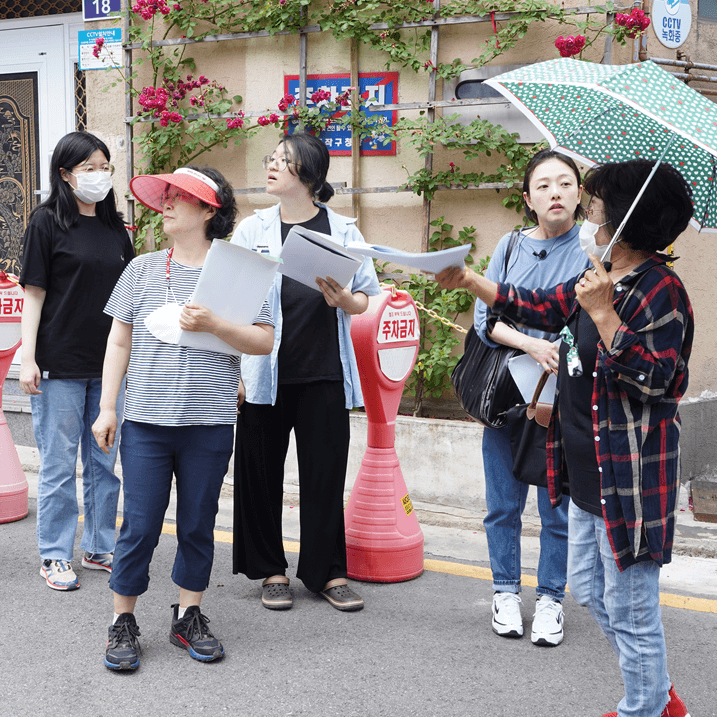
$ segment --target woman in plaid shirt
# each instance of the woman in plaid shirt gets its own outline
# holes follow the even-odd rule
[[[596,167],[585,177],[584,188],[591,198],[580,237],[595,267],[555,288],[532,290],[488,281],[469,269],[447,269],[436,277],[443,288],[466,287],[499,314],[527,326],[562,332],[558,385],[547,442],[548,482],[553,505],[560,504],[563,494],[570,495],[569,524],[568,583],[575,600],[587,607],[618,655],[626,693],[615,711],[603,717],[690,717],[668,678],[664,634],[659,603],[659,569],[671,559],[680,475],[678,402],[686,390],[694,324],[690,300],[679,277],[668,267],[662,251],[685,230],[692,215],[691,190],[681,175],[669,165],[660,165],[626,224],[605,265],[599,260],[655,164],[644,159]]]

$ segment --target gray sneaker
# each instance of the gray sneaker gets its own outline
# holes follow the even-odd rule
[[[93,553],[85,552],[82,561],[82,566],[87,569],[96,570],[104,570],[111,573],[113,565],[113,553]]]
[[[41,564],[40,575],[45,579],[48,586],[54,590],[65,591],[75,590],[79,588],[79,581],[69,561],[45,559]]]

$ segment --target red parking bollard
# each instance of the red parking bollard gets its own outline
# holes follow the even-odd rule
[[[28,513],[28,484],[22,469],[4,414],[0,404],[0,524],[24,518]],[[14,355],[21,342],[21,317],[24,300],[24,292],[17,282],[17,278],[0,271],[0,392],[1,392]]]
[[[371,297],[366,312],[352,318],[351,333],[357,360],[368,421],[368,445],[345,512],[347,561],[349,578],[377,582],[398,582],[416,577],[423,572],[423,535],[406,488],[395,449],[395,422],[404,385],[415,363],[419,340],[419,323],[415,303],[408,292],[385,289],[380,295]]]

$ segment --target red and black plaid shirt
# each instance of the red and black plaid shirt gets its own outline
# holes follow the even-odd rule
[[[601,476],[602,509],[614,557],[620,571],[639,561],[652,559],[661,565],[671,560],[680,472],[678,403],[688,384],[688,362],[694,333],[694,319],[688,295],[678,276],[666,266],[663,257],[655,255],[616,284],[614,303],[622,322],[609,348],[599,341],[592,396],[592,418],[598,466]],[[519,323],[553,332],[558,332],[578,305],[574,289],[577,277],[549,290],[530,290],[500,283],[493,311]],[[560,504],[565,467],[556,398],[547,438],[548,484],[553,505]]]

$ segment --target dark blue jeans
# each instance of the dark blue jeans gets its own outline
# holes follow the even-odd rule
[[[165,513],[169,504],[173,473],[176,477],[177,505],[176,525],[178,546],[171,579],[180,587],[195,592],[202,592],[208,587],[214,556],[214,528],[221,488],[233,447],[233,425],[158,426],[125,420],[122,427],[120,455],[122,464],[124,497],[123,520],[116,548],[110,586],[113,591],[124,596],[136,596],[146,592],[149,581],[149,564],[160,537]]]

